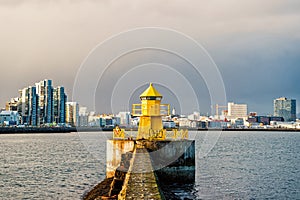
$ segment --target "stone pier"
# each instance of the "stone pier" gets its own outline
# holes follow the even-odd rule
[[[118,196],[118,199],[151,199],[156,200],[165,199],[161,191],[160,190],[157,178],[152,167],[151,159],[149,154],[146,148],[142,146],[137,145],[137,146],[133,154],[132,162],[128,171],[121,191]]]
[[[179,140],[177,141],[156,141],[146,142],[145,146],[150,153],[150,155],[152,162],[152,168],[154,169],[155,173],[160,181],[166,183],[195,183],[195,141],[191,140]]]
[[[85,196],[84,200],[117,199],[169,199],[173,197],[168,193],[164,193],[166,188],[169,183],[188,184],[195,182],[195,141],[188,140],[170,141],[158,141],[136,140],[109,140],[107,143],[107,173],[106,179],[95,187]]]
[[[130,140],[108,140],[107,142],[106,153],[107,151],[106,162],[106,177],[109,178],[114,177],[115,172],[116,170],[121,164],[122,155],[123,155],[128,152],[133,152],[134,148],[134,141]]]

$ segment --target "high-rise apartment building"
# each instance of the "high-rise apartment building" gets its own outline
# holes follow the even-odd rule
[[[36,93],[36,87],[32,87],[30,86],[19,91],[20,96],[19,98],[18,111],[21,116],[21,121],[23,124],[25,123],[29,125],[36,126],[37,126],[39,121],[38,118],[39,110],[38,103],[38,99],[39,99]]]
[[[65,93],[64,87],[60,86],[53,89],[52,80],[46,79],[35,84],[35,86],[30,86],[19,91],[19,98],[15,98],[6,104],[6,110],[12,110],[16,109],[21,117],[21,123],[25,123],[33,126],[37,126],[46,124],[57,123],[66,123],[66,105],[67,97]]]
[[[76,102],[66,102],[66,123],[70,124],[72,126],[79,126],[79,104]]]
[[[232,102],[229,102],[228,105],[228,118],[232,119],[243,118],[247,118],[247,104],[236,104]]]
[[[66,106],[67,97],[64,91],[64,87],[58,86],[60,87],[54,88],[53,93],[53,121],[57,123],[65,123],[66,119]]]
[[[274,116],[276,116],[283,117],[285,121],[295,121],[296,119],[296,100],[292,99],[287,99],[286,97],[282,97],[274,100]]]
[[[87,110],[87,107],[80,107],[79,110],[79,126],[88,126],[88,119],[89,115],[88,117],[89,114]]]
[[[17,97],[15,98],[11,98],[11,100],[7,102],[6,103],[5,110],[8,111],[16,111],[18,110],[19,98]]]
[[[120,122],[118,124],[122,126],[129,126],[131,121],[131,117],[130,112],[118,112],[120,113],[116,116],[120,119]]]
[[[41,124],[52,123],[53,121],[53,97],[53,93],[52,80],[48,80],[46,79],[42,81],[39,81],[41,82],[35,84],[36,86],[37,94],[39,97],[39,105],[40,113],[39,120]]]

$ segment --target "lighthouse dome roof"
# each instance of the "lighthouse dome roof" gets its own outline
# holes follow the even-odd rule
[[[154,88],[152,83],[150,83],[149,87],[139,96],[142,97],[162,97],[162,95]]]

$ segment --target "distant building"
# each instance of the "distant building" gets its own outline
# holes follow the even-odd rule
[[[163,121],[163,127],[166,128],[176,128],[176,123],[172,121]]]
[[[65,107],[67,99],[67,96],[64,91],[64,87],[58,86],[60,87],[54,88],[53,93],[53,121],[57,123],[65,123],[66,121],[66,107]]]
[[[40,112],[39,115],[39,120],[40,124],[52,123],[54,120],[53,121],[54,115],[53,102],[53,93],[52,80],[44,79],[46,80],[40,81],[40,82],[35,84],[36,86],[36,90],[37,94],[39,97],[39,101],[38,103]]]
[[[177,122],[178,120],[178,126],[181,127],[190,127],[190,124],[191,122],[188,118],[184,117],[180,117],[182,118],[178,118]]]
[[[227,118],[228,114],[228,110],[222,110],[222,116],[224,116],[224,118]]]
[[[66,105],[66,123],[70,124],[72,126],[79,126],[79,104],[76,102],[67,102]]]
[[[273,120],[274,123],[274,121],[278,122],[282,122],[284,121],[283,117],[267,116],[249,116],[247,121],[251,124],[256,124],[256,123],[264,125],[270,125]]]
[[[0,114],[0,125],[4,125],[8,126],[11,125],[18,125],[19,123],[19,119],[20,117],[18,112],[16,111],[1,111]]]
[[[39,113],[38,100],[39,99],[36,93],[36,87],[32,87],[30,86],[19,91],[20,97],[19,96],[18,112],[21,116],[21,120],[22,124],[26,124],[34,126],[37,126],[39,121],[38,118]]]
[[[228,105],[228,118],[231,119],[243,118],[246,119],[247,117],[247,104],[236,104],[232,102],[229,102]]]
[[[65,93],[64,87],[60,86],[53,88],[52,84],[52,80],[46,79],[35,84],[35,86],[30,86],[23,89],[19,90],[19,97],[13,98],[8,102],[6,104],[6,110],[13,111],[17,111],[21,117],[21,123],[29,125],[36,126],[53,123],[65,123],[66,119],[66,106],[67,96]]]
[[[79,107],[79,126],[88,126],[88,116],[87,107]]]
[[[11,98],[11,100],[7,102],[6,101],[6,105],[5,110],[10,111],[16,111],[18,110],[19,98],[17,97],[15,98]]]
[[[173,116],[177,114],[176,113],[175,107],[173,107],[172,112],[172,114]]]
[[[284,118],[282,117],[275,116],[271,116],[270,119],[270,123],[272,121],[283,122],[284,120]]]
[[[129,126],[131,121],[131,116],[130,112],[118,112],[120,113],[116,116],[120,118],[120,122],[119,125],[124,126]]]
[[[251,112],[250,111],[249,116],[257,116],[257,112]]]
[[[237,118],[239,119],[235,119],[233,126],[236,128],[243,128],[244,126],[244,119],[242,118]]]
[[[105,126],[113,126],[114,124],[113,118],[111,116],[108,116],[104,117],[105,122]]]
[[[194,114],[188,115],[188,119],[191,120],[199,120],[200,118],[200,114],[201,113],[197,112],[192,113]]]
[[[288,99],[284,97],[282,97],[274,100],[274,116],[276,116],[283,117],[285,121],[296,121],[296,100],[292,99]]]
[[[207,124],[207,128],[218,128],[216,129],[223,128],[227,128],[228,124],[229,123],[221,120],[215,120],[213,121],[208,121]]]
[[[270,117],[264,116],[257,116],[257,122],[264,125],[270,125]]]

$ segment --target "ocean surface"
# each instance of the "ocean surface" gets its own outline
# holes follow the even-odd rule
[[[197,153],[204,144],[206,132],[190,133],[196,140],[196,184],[184,185],[172,185],[167,188],[180,199],[300,199],[300,133],[290,132],[222,132],[218,140],[209,153],[204,157]],[[0,159],[1,163],[0,174],[0,199],[79,199],[96,184],[105,178],[106,140],[111,137],[110,133],[104,132],[91,132],[86,133],[32,134],[7,134],[0,135]]]

